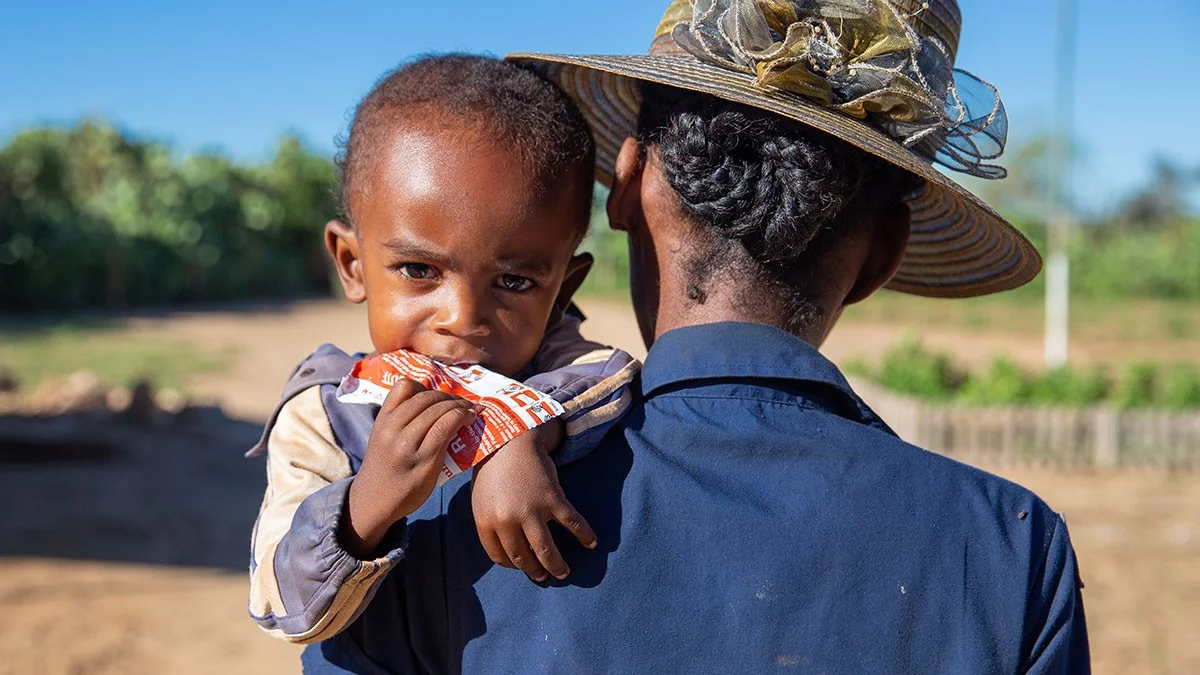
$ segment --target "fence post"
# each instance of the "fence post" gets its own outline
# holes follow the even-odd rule
[[[1093,463],[1096,468],[1108,469],[1117,467],[1119,463],[1119,448],[1120,414],[1115,410],[1105,405],[1094,409],[1095,421],[1095,445],[1093,451]]]

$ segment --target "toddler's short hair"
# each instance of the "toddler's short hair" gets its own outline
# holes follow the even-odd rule
[[[453,123],[464,122],[469,126],[482,125],[499,143],[512,149],[528,170],[533,172],[541,189],[539,197],[562,184],[564,177],[578,178],[573,187],[585,190],[582,219],[584,231],[590,214],[595,151],[590,128],[575,104],[558,86],[536,73],[514,63],[483,56],[460,54],[422,56],[385,75],[357,106],[350,129],[336,160],[341,173],[339,199],[342,218],[353,227],[349,199],[388,127],[405,124],[409,119],[425,119],[439,115]]]

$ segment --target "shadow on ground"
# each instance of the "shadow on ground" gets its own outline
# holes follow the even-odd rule
[[[188,566],[235,571],[247,570],[250,531],[265,485],[263,461],[243,458],[243,452],[257,440],[261,425],[227,418],[216,408],[193,408],[172,421],[155,425],[110,420],[97,414],[81,413],[50,417],[0,416],[0,540],[0,557],[41,557]]]

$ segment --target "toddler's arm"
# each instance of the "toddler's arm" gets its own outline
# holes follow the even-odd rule
[[[399,533],[379,548],[388,550],[372,560],[360,560],[341,547],[337,530],[353,475],[348,457],[336,442],[317,387],[308,388],[283,405],[268,438],[267,467],[268,486],[252,535],[249,613],[256,623],[270,634],[293,643],[309,643],[329,638],[344,629],[370,600],[381,581],[403,556]]]
[[[590,453],[610,429],[619,422],[632,403],[632,385],[640,369],[640,363],[626,352],[584,339],[579,330],[581,318],[568,312],[548,331],[531,367],[535,372],[525,383],[554,397],[567,410],[564,416],[566,439],[554,455],[555,463],[561,467]]]
[[[559,484],[554,464],[562,465],[577,460],[593,450],[633,403],[631,387],[641,364],[626,353],[584,340],[579,332],[580,318],[567,314],[548,333],[532,367],[538,372],[525,383],[552,395],[567,409],[563,419],[520,435],[476,469],[471,500],[480,541],[495,564],[519,569],[538,582],[551,575],[562,580],[570,571],[551,536],[546,523],[553,520],[571,532],[580,543],[590,549],[596,546],[595,536],[583,516],[568,502]]]

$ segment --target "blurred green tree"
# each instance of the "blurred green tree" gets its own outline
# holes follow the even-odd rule
[[[284,137],[271,161],[263,166],[239,166],[216,154],[196,154],[179,159],[163,144],[131,139],[106,124],[86,120],[73,129],[35,129],[17,135],[0,153],[0,308],[23,311],[136,306],[327,293],[329,285],[320,234],[323,223],[337,213],[332,190],[337,179],[330,159],[310,152],[297,137]]]

